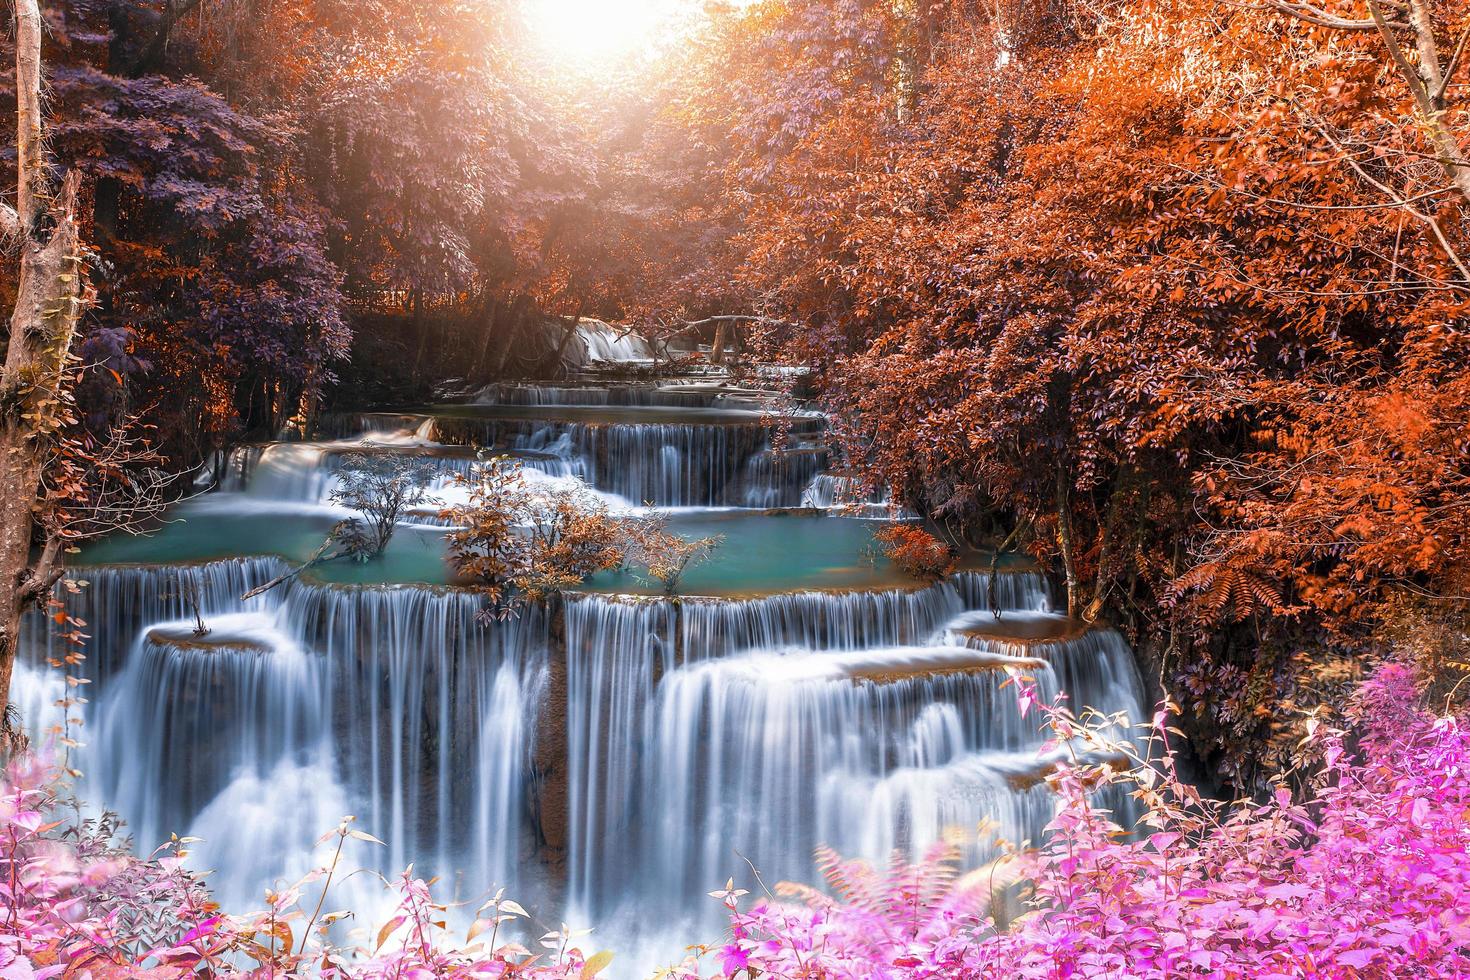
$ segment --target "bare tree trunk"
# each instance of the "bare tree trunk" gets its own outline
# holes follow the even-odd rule
[[[1028,518],[1019,517],[1015,526],[1002,543],[992,551],[987,582],[987,604],[992,615],[997,620],[1001,618],[1001,610],[998,593],[998,567],[1001,556],[1013,548],[1030,522]]]
[[[50,528],[38,556],[32,557],[32,540],[38,517],[45,518],[43,476],[65,414],[62,397],[73,340],[82,309],[84,271],[75,213],[79,182],[77,173],[68,174],[56,199],[50,201],[40,108],[42,23],[38,0],[15,0],[18,207],[0,206],[0,230],[18,243],[19,263],[16,300],[0,385],[0,708],[7,702],[16,653],[21,616],[26,608],[46,596],[61,574],[61,537]]]
[[[521,296],[509,301],[507,309],[509,323],[504,341],[499,351],[493,375],[496,381],[504,378],[508,361],[517,341],[523,330],[527,316],[526,305]]]
[[[418,379],[428,343],[428,329],[424,321],[422,305],[422,296],[419,287],[413,287],[410,291],[410,322],[417,334],[417,346],[412,373],[414,380]]]
[[[1066,467],[1058,465],[1056,485],[1057,533],[1058,544],[1062,559],[1066,588],[1066,605],[1068,618],[1078,617],[1080,602],[1080,584],[1076,572],[1070,504],[1070,475]]]
[[[1131,491],[1132,479],[1132,466],[1126,462],[1120,465],[1110,496],[1107,514],[1102,528],[1097,569],[1092,599],[1082,616],[1088,622],[1094,622],[1100,616],[1113,580],[1112,567],[1119,525],[1121,521],[1124,500]]]
[[[1408,32],[1412,34],[1418,62],[1417,69],[1400,45],[1394,26],[1385,15],[1379,0],[1369,0],[1368,9],[1396,68],[1410,90],[1426,134],[1434,148],[1443,171],[1465,199],[1470,203],[1470,166],[1466,162],[1466,154],[1458,139],[1443,124],[1449,104],[1447,94],[1470,32],[1463,36],[1448,63],[1443,62],[1435,39],[1432,16],[1425,0],[1408,0]]]
[[[499,309],[499,302],[495,297],[491,296],[486,299],[486,308],[481,327],[482,334],[480,349],[470,376],[469,380],[477,381],[483,378],[492,341],[495,336]]]
[[[718,365],[723,362],[729,324],[722,320],[717,325],[709,359],[710,364]]]
[[[1431,7],[1427,0],[1367,0],[1367,19],[1338,15],[1313,0],[1267,0],[1273,8],[1312,25],[1341,31],[1378,33],[1387,51],[1393,67],[1410,91],[1415,107],[1417,120],[1433,148],[1437,161],[1448,181],[1470,203],[1470,162],[1460,140],[1444,124],[1452,104],[1449,96],[1456,70],[1460,68],[1470,40],[1470,30],[1463,32],[1448,59],[1443,56],[1436,41]]]
[[[553,369],[558,372],[562,371],[563,359],[567,347],[576,333],[586,307],[585,299],[579,303],[576,314],[569,318],[563,318],[564,330],[553,359]]]

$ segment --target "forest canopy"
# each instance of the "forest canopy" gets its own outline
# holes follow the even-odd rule
[[[306,426],[323,407],[414,396],[442,377],[484,380],[523,372],[521,329],[539,316],[594,316],[668,336],[729,316],[750,349],[813,366],[816,392],[838,421],[850,468],[939,521],[955,543],[1008,540],[1059,571],[1071,614],[1122,624],[1158,664],[1161,689],[1189,700],[1217,745],[1253,744],[1273,733],[1282,713],[1267,703],[1308,688],[1333,661],[1408,631],[1428,640],[1463,612],[1467,558],[1467,311],[1470,307],[1468,12],[1447,0],[1200,3],[1171,0],[784,0],[647,7],[661,32],[585,54],[548,43],[546,11],[536,4],[315,0],[72,0],[43,8],[54,164],[83,174],[81,217],[95,295],[79,341],[81,425],[96,434],[146,412],[176,468],[246,434]]]

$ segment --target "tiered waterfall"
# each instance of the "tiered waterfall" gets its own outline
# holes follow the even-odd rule
[[[726,881],[815,880],[814,847],[882,860],[991,819],[1009,841],[1038,840],[1054,809],[1036,715],[1023,716],[1007,678],[1027,673],[1046,697],[1065,692],[1074,705],[1137,715],[1141,695],[1130,652],[1115,632],[1081,629],[1052,613],[1048,582],[1034,570],[978,563],[933,586],[910,582],[874,553],[872,533],[892,512],[848,476],[828,472],[822,418],[714,385],[497,385],[472,402],[325,422],[323,441],[241,447],[205,468],[211,491],[180,507],[155,536],[90,546],[65,597],[87,626],[87,703],[68,712],[84,720],[74,758],[86,798],[122,814],[145,853],[174,833],[204,838],[193,857],[227,905],[242,910],[313,863],[313,842],[348,813],[387,847],[360,846],[348,857],[390,875],[408,865],[441,878],[447,898],[469,902],[502,886],[545,920],[594,925],[625,975],[680,955],[683,943],[719,939],[721,907],[705,895]],[[329,499],[347,452],[421,454],[438,468],[434,489],[448,495],[482,450],[518,456],[541,479],[588,486],[615,510],[667,509],[676,532],[724,535],[714,559],[690,573],[677,600],[659,596],[633,573],[604,574],[560,601],[487,623],[477,593],[457,586],[443,558],[443,521],[427,506],[400,527],[386,556],[363,565],[325,565],[247,602],[240,596],[308,556],[342,512]],[[39,739],[61,722],[65,680],[48,662],[63,653],[48,619],[35,617],[12,694]],[[375,900],[365,875],[337,902]],[[975,839],[969,859],[982,862],[994,845]]]

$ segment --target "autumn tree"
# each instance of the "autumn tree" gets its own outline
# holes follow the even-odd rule
[[[654,512],[628,521],[631,558],[646,569],[649,578],[658,584],[665,596],[672,597],[678,595],[684,575],[693,568],[710,559],[724,541],[723,534],[687,539],[672,532],[666,515]]]
[[[1381,622],[1409,600],[1433,604],[1437,623],[1461,594],[1470,541],[1462,467],[1467,396],[1464,152],[1470,125],[1463,103],[1467,12],[1449,4],[1194,4],[1174,0],[1032,5],[999,0],[979,4],[851,5],[840,30],[809,30],[824,14],[799,1],[755,4],[716,22],[722,44],[685,64],[680,123],[718,162],[718,200],[691,214],[722,247],[702,279],[732,283],[773,349],[813,366],[846,460],[942,524],[953,539],[1020,545],[1058,574],[1073,614],[1109,619],[1133,631],[1166,691],[1187,702],[1201,747],[1224,746],[1247,781],[1247,756],[1303,677],[1305,652],[1371,650]],[[686,316],[694,301],[668,300],[671,317]]]
[[[623,566],[631,545],[629,525],[611,515],[604,504],[585,492],[536,485],[526,479],[517,461],[498,458],[475,468],[462,482],[468,489],[468,502],[443,511],[442,515],[454,525],[447,536],[450,561],[461,575],[476,584],[486,596],[489,616],[504,615],[526,601],[541,601],[575,587],[594,574]]]

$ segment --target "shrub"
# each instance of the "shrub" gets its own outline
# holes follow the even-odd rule
[[[956,878],[949,853],[938,850],[917,866],[878,872],[860,862],[830,863],[838,897],[790,885],[778,890],[792,901],[762,900],[743,913],[733,891],[714,893],[731,907],[732,936],[719,952],[724,977],[872,978],[1257,977],[1367,978],[1461,976],[1470,971],[1470,811],[1470,732],[1457,717],[1436,719],[1417,708],[1418,687],[1404,668],[1390,665],[1361,690],[1361,753],[1349,755],[1342,732],[1319,730],[1314,737],[1323,763],[1308,800],[1295,802],[1283,787],[1269,802],[1228,805],[1207,801],[1177,777],[1171,760],[1119,773],[1106,766],[1064,765],[1051,780],[1062,802],[1042,850],[1018,859],[1033,892],[1029,912],[1005,932],[989,916],[990,890],[972,876]],[[1132,840],[1089,800],[1089,791],[1102,781],[1127,781],[1145,807],[1146,839]],[[1066,740],[1087,733],[1069,714],[1052,708],[1051,724]],[[1160,738],[1168,735],[1161,715],[1155,722]]]
[[[708,558],[724,538],[718,536],[687,540],[667,531],[667,519],[660,515],[628,518],[613,516],[603,502],[584,490],[529,483],[517,462],[503,457],[478,468],[461,483],[469,488],[469,502],[441,514],[456,525],[447,536],[451,560],[461,575],[481,585],[497,611],[505,611],[521,601],[534,601],[578,586],[592,575],[634,563],[644,566],[650,577],[661,584],[666,595],[675,595],[687,569]]]
[[[197,879],[181,867],[187,841],[175,840],[148,859],[133,857],[114,842],[115,822],[109,818],[69,826],[55,773],[31,758],[11,767],[0,793],[0,890],[5,916],[0,938],[0,978],[26,980],[50,976],[168,980],[196,977],[370,980],[432,976],[452,980],[492,977],[555,980],[592,977],[608,964],[610,953],[585,958],[566,928],[541,936],[542,955],[505,938],[504,924],[527,914],[520,906],[498,894],[480,908],[464,942],[451,937],[443,921],[446,906],[431,899],[427,884],[404,873],[396,887],[400,901],[393,917],[373,932],[373,946],[335,946],[329,927],[348,913],[321,914],[347,839],[374,840],[346,822],[323,839],[339,844],[330,860],[293,885],[268,895],[268,907],[246,915],[228,916],[214,905]],[[320,902],[302,898],[318,884],[322,889]]]
[[[469,488],[469,503],[445,510],[442,515],[456,525],[447,535],[450,558],[459,573],[480,585],[497,611],[509,610],[519,601],[539,599],[576,586],[597,572],[621,567],[631,544],[627,524],[610,515],[604,503],[586,492],[556,487],[537,487],[527,482],[518,462],[501,457],[477,468],[460,482]]]
[[[882,547],[882,554],[907,575],[926,581],[934,581],[949,575],[957,566],[957,556],[953,548],[917,525],[894,522],[875,533],[874,538]]]
[[[632,554],[635,560],[646,569],[650,578],[659,583],[665,595],[671,597],[677,594],[684,574],[691,568],[709,559],[725,539],[721,534],[690,540],[668,531],[668,518],[661,514],[654,514],[639,519],[631,524]]]

